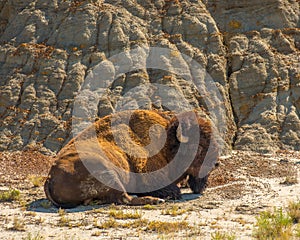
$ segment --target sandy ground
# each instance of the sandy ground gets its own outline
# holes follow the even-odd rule
[[[188,189],[182,189],[183,195],[183,200],[175,202],[168,202],[155,206],[121,206],[103,205],[81,206],[64,212],[52,206],[45,198],[42,185],[34,187],[34,180],[41,179],[46,176],[53,159],[34,152],[0,152],[0,190],[6,190],[10,188],[15,188],[21,191],[21,199],[10,202],[0,202],[0,239],[7,239],[211,239],[216,232],[224,232],[235,235],[237,239],[253,239],[252,235],[259,212],[276,207],[286,207],[289,202],[299,200],[300,183],[288,184],[283,184],[287,179],[298,178],[300,165],[300,152],[283,151],[266,155],[250,152],[243,152],[233,151],[230,156],[223,156],[220,160],[220,166],[211,173],[209,180],[209,186],[203,195],[195,195],[190,193]],[[123,213],[123,220],[111,215],[113,212]],[[129,219],[134,215],[138,219]]]

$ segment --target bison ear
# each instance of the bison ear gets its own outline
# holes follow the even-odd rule
[[[189,138],[188,137],[183,135],[182,132],[182,128],[180,124],[179,125],[176,131],[176,136],[179,142],[183,143],[187,143],[189,140]]]

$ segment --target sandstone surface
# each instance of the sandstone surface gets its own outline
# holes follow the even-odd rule
[[[221,131],[229,149],[232,145],[236,149],[263,151],[272,151],[282,148],[300,150],[300,28],[300,13],[299,0],[266,0],[262,5],[260,1],[168,0],[23,0],[2,0],[0,4],[0,150],[36,149],[43,152],[56,153],[72,136],[72,120],[75,102],[75,116],[88,117],[94,119],[120,110],[136,108],[168,110],[173,109],[178,111],[184,109],[184,104],[194,107],[203,106]],[[160,65],[160,69],[148,68],[147,64],[151,64],[151,60]],[[212,91],[207,80],[213,80],[218,91]],[[199,73],[199,68],[191,59],[197,60],[203,71]],[[127,53],[135,49],[138,54],[132,55]],[[156,49],[169,49],[158,54]],[[190,80],[198,79],[193,86]],[[85,127],[84,123],[77,128]],[[138,69],[131,68],[138,65]],[[160,88],[161,84],[167,88]]]

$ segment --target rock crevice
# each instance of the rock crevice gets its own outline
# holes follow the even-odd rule
[[[299,118],[300,98],[300,15],[299,0],[269,0],[262,6],[261,1],[169,0],[152,1],[128,0],[124,1],[118,0],[37,0],[31,1],[7,0],[0,2],[0,150],[37,149],[43,152],[56,153],[71,137],[73,107],[74,99],[81,90],[99,92],[104,84],[86,81],[90,73],[102,62],[101,78],[113,83],[107,87],[106,95],[95,101],[96,112],[95,117],[100,117],[119,110],[133,107],[166,110],[159,92],[153,90],[150,95],[148,89],[149,84],[163,84],[173,89],[164,93],[172,102],[174,108],[181,108],[182,98],[186,99],[191,106],[197,107],[222,104],[224,111],[222,116],[211,113],[211,117],[226,123],[224,138],[228,147],[232,146],[237,149],[261,151],[274,151],[281,148],[300,150],[300,122]],[[152,56],[151,47],[171,49],[172,56],[166,57],[163,64],[164,70],[146,69],[120,74],[124,69],[116,68],[112,59],[117,55],[133,49],[140,51],[141,56]],[[186,80],[193,76],[193,68],[182,59],[181,53],[197,61],[205,70],[200,82],[205,80],[208,76],[214,80],[223,100],[221,104],[206,89],[200,94],[195,87],[189,85]],[[91,107],[83,104],[81,111],[89,113]],[[124,64],[143,60],[133,59],[129,56]],[[176,70],[182,72],[182,76],[175,74]],[[137,99],[141,106],[132,101]]]

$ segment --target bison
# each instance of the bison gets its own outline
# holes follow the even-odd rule
[[[194,193],[202,193],[206,186],[208,173],[216,163],[218,156],[218,150],[212,132],[212,124],[207,118],[199,117],[195,111],[188,111],[177,115],[150,110],[131,110],[117,113],[101,118],[74,138],[65,146],[60,151],[54,164],[51,168],[45,183],[44,188],[47,198],[57,207],[70,208],[82,204],[87,204],[95,200],[101,203],[110,203],[136,205],[147,204],[154,204],[162,202],[166,199],[180,199],[181,195],[177,184],[187,177],[189,186]],[[132,180],[130,175],[123,176],[120,172],[142,174],[152,173],[170,165],[175,158],[179,162],[162,173],[156,180],[161,183],[167,183],[156,189],[151,186],[153,182],[143,178],[133,181],[131,185],[138,184],[142,188],[137,191],[133,190],[127,190],[126,184]],[[93,170],[102,165],[102,170],[92,174]],[[199,136],[196,142],[186,136]],[[199,177],[200,171],[204,171],[206,175]],[[185,146],[184,150],[180,152],[180,146]],[[114,187],[106,182],[113,182]],[[192,158],[190,162],[186,163],[188,158]],[[204,161],[205,157],[210,159]]]

